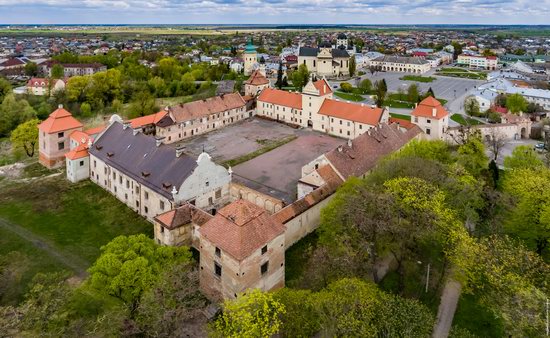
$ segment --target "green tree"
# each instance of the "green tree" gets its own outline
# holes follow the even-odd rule
[[[60,64],[54,64],[51,69],[51,78],[54,79],[60,79],[64,77],[64,67]]]
[[[213,327],[215,334],[224,337],[241,337],[245,338],[266,337],[270,337],[278,333],[281,328],[282,323],[280,317],[286,313],[284,305],[276,299],[272,293],[265,293],[257,289],[255,289],[243,294],[238,295],[237,299],[225,301],[223,307],[223,313],[214,323]]]
[[[307,83],[309,80],[309,76],[310,74],[306,65],[304,64],[303,64],[299,66],[297,70],[292,73],[292,81],[293,85],[297,90],[301,90]]]
[[[479,177],[482,171],[487,168],[488,163],[488,159],[485,153],[485,148],[480,136],[476,135],[471,135],[467,139],[465,143],[459,146],[457,151],[458,155],[458,163],[468,170],[470,173],[476,177]]]
[[[299,290],[286,288],[282,288],[274,293],[274,298],[284,305],[285,313],[280,315],[282,323],[280,333],[286,337],[312,337],[320,330],[320,320],[316,305],[316,294],[309,290]]]
[[[480,108],[479,103],[474,97],[470,97],[465,100],[464,105],[464,109],[467,114],[471,116],[479,116],[480,114]]]
[[[37,119],[31,119],[19,125],[16,129],[12,131],[10,138],[14,151],[24,150],[28,157],[33,157],[38,144],[38,124],[41,122]]]
[[[81,104],[80,109],[80,114],[84,117],[89,117],[92,115],[92,111],[91,106],[89,103],[85,102]]]
[[[355,56],[352,56],[349,61],[349,65],[348,70],[351,78],[352,77],[355,75],[356,69],[356,61]]]
[[[510,169],[534,169],[539,168],[544,166],[544,164],[532,147],[524,145],[519,146],[515,147],[510,156],[505,157],[504,162],[505,168]]]
[[[10,94],[5,96],[0,107],[0,136],[8,136],[10,132],[14,129],[20,124],[26,121],[35,117],[36,113],[34,110],[26,100],[19,100],[12,94]]]
[[[12,89],[11,85],[5,78],[1,77],[0,78],[0,102],[3,102],[4,98],[9,94],[12,93]]]
[[[124,302],[132,313],[136,310],[142,295],[149,290],[158,280],[162,272],[172,265],[190,262],[191,255],[187,247],[179,247],[159,246],[144,234],[130,236],[119,236],[101,248],[102,254],[89,270],[91,286],[99,291],[119,299]]]
[[[279,67],[277,73],[277,80],[275,84],[275,86],[279,89],[281,89],[283,85],[283,75],[282,62],[279,62]]]
[[[36,63],[32,62],[29,62],[25,64],[25,74],[32,77],[37,75],[38,73],[38,67]]]
[[[78,102],[80,103],[85,101],[87,92],[91,84],[91,76],[75,76],[68,79],[66,89],[67,97],[70,101],[74,102]]]
[[[368,94],[372,89],[372,84],[370,80],[369,79],[365,79],[360,82],[359,87],[361,90],[363,94]]]
[[[521,95],[517,93],[513,94],[506,97],[506,106],[510,112],[515,113],[513,114],[518,114],[521,112],[526,112],[528,105],[528,103],[526,99]]]
[[[352,92],[353,90],[353,86],[350,84],[346,82],[342,82],[340,85],[342,91],[348,93]]]
[[[454,49],[453,54],[453,59],[456,60],[458,59],[458,56],[462,54],[463,50],[462,46],[459,42],[455,41],[452,41],[451,45],[452,45]]]
[[[419,102],[419,94],[418,85],[414,84],[412,84],[408,87],[407,92],[407,100],[412,103],[416,103]]]
[[[387,84],[386,86],[385,81],[383,78],[383,80],[375,82],[375,93],[376,97],[375,102],[378,107],[382,107],[385,101],[386,96],[387,92]]]

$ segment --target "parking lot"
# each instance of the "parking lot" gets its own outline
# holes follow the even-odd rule
[[[500,151],[499,156],[497,160],[497,164],[499,167],[503,167],[504,158],[511,155],[514,149],[518,146],[525,145],[533,147],[541,141],[529,139],[522,139],[520,140],[512,140],[506,143]],[[493,155],[489,151],[487,146],[486,148],[487,152],[487,155],[491,160]],[[542,158],[543,154],[539,153]]]

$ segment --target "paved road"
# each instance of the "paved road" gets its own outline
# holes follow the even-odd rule
[[[85,277],[87,274],[86,269],[91,265],[79,257],[61,250],[48,243],[49,241],[16,224],[1,218],[0,219],[0,227],[9,231],[17,235],[43,251],[47,254],[56,259],[60,263],[76,272],[81,277]]]
[[[441,301],[439,306],[436,323],[432,335],[433,338],[447,338],[449,334],[461,292],[461,284],[454,280],[450,279],[446,282],[441,298]]]

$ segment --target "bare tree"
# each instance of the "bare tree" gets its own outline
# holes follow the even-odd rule
[[[506,145],[507,141],[506,136],[500,131],[496,128],[490,128],[489,135],[487,133],[486,142],[493,157],[492,160],[497,161],[499,155],[503,147]]]

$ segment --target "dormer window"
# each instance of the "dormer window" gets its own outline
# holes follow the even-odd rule
[[[143,177],[146,177],[150,176],[150,172],[145,171],[141,171],[143,172],[141,173]]]

